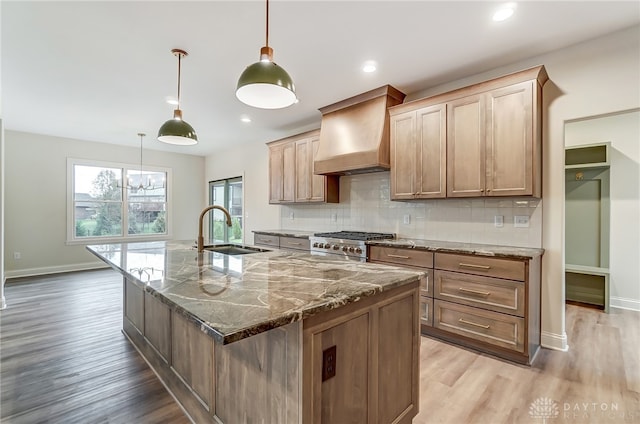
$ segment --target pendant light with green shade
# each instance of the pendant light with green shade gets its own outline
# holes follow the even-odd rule
[[[171,52],[178,57],[178,84],[177,107],[174,111],[174,117],[163,124],[158,132],[158,140],[165,143],[177,145],[194,145],[198,142],[196,133],[192,126],[182,119],[182,112],[180,109],[180,90],[181,68],[181,59],[185,56],[187,56],[187,52],[180,49],[172,49]]]
[[[247,67],[240,77],[237,84],[236,96],[239,100],[248,105],[253,107],[265,109],[277,109],[287,107],[295,103],[297,99],[293,80],[283,68],[273,62],[273,49],[268,45],[269,29],[269,0],[266,0],[266,41],[265,46],[261,48],[259,61]]]

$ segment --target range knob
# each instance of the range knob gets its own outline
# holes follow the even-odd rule
[[[354,253],[354,247],[350,246],[349,248],[348,246],[348,252],[352,253],[353,251]]]
[[[330,249],[331,247],[332,246],[328,243],[325,243],[324,246],[325,249]]]
[[[339,250],[340,248],[340,246],[338,245],[334,245],[332,246],[333,250]]]
[[[358,247],[355,249],[355,253],[360,254],[362,253],[362,249]]]
[[[318,242],[314,242],[313,245],[314,249],[315,248],[319,247],[319,243]]]
[[[341,250],[344,252],[347,252],[348,249],[347,246],[342,246]]]

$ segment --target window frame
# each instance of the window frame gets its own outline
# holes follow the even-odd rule
[[[116,236],[88,237],[75,237],[75,204],[74,200],[75,188],[75,165],[108,168],[120,168],[122,172],[122,180],[126,181],[128,171],[140,171],[140,164],[117,162],[111,162],[67,157],[67,211],[66,245],[73,245],[104,244],[111,243],[165,240],[172,239],[172,169],[164,167],[143,165],[141,170],[149,172],[160,172],[165,173],[166,212],[165,216],[166,230],[164,234],[143,235],[137,234],[128,234],[128,207],[129,199],[127,191],[123,187],[122,200],[122,235]]]
[[[239,181],[242,185],[242,191],[241,208],[242,212],[240,216],[241,220],[241,225],[242,235],[241,240],[244,245],[245,233],[244,218],[245,214],[244,210],[245,202],[245,195],[244,174],[233,177],[223,178],[209,181],[208,186],[209,190],[209,205],[214,205],[214,190],[218,183],[223,183],[224,193],[223,207],[227,208],[226,204],[229,202],[230,192],[229,188],[231,184]],[[212,213],[209,213],[208,226],[208,236],[210,240],[214,241],[214,217]],[[224,239],[221,243],[231,243],[230,241],[229,232],[230,228],[223,225]]]

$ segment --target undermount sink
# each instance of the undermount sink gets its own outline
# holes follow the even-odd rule
[[[203,250],[209,251],[216,252],[228,255],[242,255],[256,253],[264,252],[268,252],[271,250],[250,246],[237,245],[229,244],[221,244],[217,245],[205,245]]]

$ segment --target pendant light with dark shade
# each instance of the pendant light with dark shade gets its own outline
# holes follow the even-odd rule
[[[177,107],[174,111],[174,117],[163,124],[159,130],[158,135],[158,140],[165,143],[177,145],[193,145],[198,143],[197,136],[194,129],[187,122],[182,119],[182,112],[180,109],[180,92],[181,70],[181,59],[185,56],[187,56],[187,52],[180,49],[172,49],[171,52],[178,57],[178,88],[177,99],[178,103]]]
[[[269,29],[269,0],[266,0],[266,45],[260,49],[260,61],[257,62],[247,67],[240,77],[237,85],[236,96],[239,100],[248,105],[253,107],[265,109],[277,109],[287,107],[296,102],[296,98],[295,87],[292,79],[284,69],[273,62],[273,49],[268,45]]]

